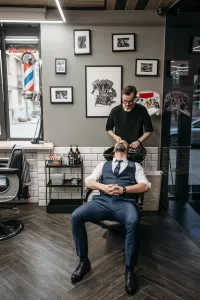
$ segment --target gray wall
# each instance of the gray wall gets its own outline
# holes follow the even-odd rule
[[[44,122],[44,140],[54,142],[56,146],[66,146],[70,144],[84,146],[109,146],[113,144],[112,140],[107,134],[105,130],[106,118],[86,118],[85,105],[85,65],[123,65],[123,85],[134,84],[139,91],[147,89],[158,91],[162,96],[163,80],[164,36],[165,32],[165,19],[158,16],[156,12],[148,11],[139,12],[135,11],[106,11],[68,11],[66,13],[67,23],[59,25],[57,24],[41,24],[41,40],[42,70]],[[74,56],[73,41],[73,29],[92,29],[92,55],[78,56]],[[128,32],[137,34],[136,45],[136,52],[124,53],[112,53],[111,37],[112,33],[130,33]],[[155,58],[160,60],[159,77],[151,78],[139,77],[135,77],[135,58]],[[50,86],[66,86],[73,86],[74,90],[74,105],[54,105],[50,104]],[[153,116],[153,123],[155,131],[153,136],[148,141],[145,145],[152,146],[160,146],[160,132],[161,116]],[[67,75],[55,75],[55,58],[67,58]]]

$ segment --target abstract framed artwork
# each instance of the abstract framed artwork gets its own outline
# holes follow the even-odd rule
[[[135,51],[135,45],[136,35],[133,33],[129,33],[125,34],[112,34],[112,52],[120,52]]]
[[[198,37],[194,36],[193,38],[192,36],[192,53],[200,53],[200,37]]]
[[[88,55],[92,54],[91,45],[91,30],[87,29],[83,30],[74,30],[74,54],[77,55]]]
[[[121,104],[121,93],[123,82],[123,67],[120,65],[106,65],[104,66],[99,65],[95,66],[85,66],[86,90],[86,118],[104,118],[108,116],[113,107],[117,106],[117,105]]]
[[[58,74],[66,74],[66,64],[67,60],[64,58],[55,58],[55,73]]]
[[[73,104],[73,87],[71,86],[61,86],[55,87],[57,86],[51,86],[50,89],[50,102],[53,104]]]
[[[154,77],[158,76],[159,70],[159,60],[157,59],[136,59],[135,68],[135,76],[143,76]]]

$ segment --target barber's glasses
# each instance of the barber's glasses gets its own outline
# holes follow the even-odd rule
[[[131,100],[129,101],[123,100],[123,103],[126,105],[130,105],[134,104],[135,100]]]

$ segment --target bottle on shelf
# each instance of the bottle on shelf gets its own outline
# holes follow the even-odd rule
[[[68,154],[68,161],[69,165],[74,165],[75,157],[72,147],[72,144],[70,147],[70,150]]]
[[[76,145],[76,150],[74,156],[74,163],[75,165],[79,165],[81,162],[81,156],[80,152],[78,148],[78,145]]]

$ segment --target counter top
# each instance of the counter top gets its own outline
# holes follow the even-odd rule
[[[0,141],[0,150],[8,150],[12,149],[12,148],[15,144],[23,146],[25,150],[52,150],[54,148],[54,144],[50,142],[48,143],[45,142],[40,144],[31,144],[31,142],[29,141]]]

